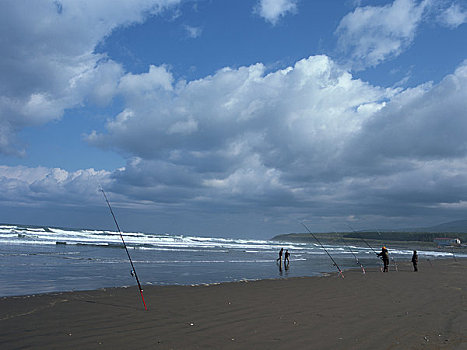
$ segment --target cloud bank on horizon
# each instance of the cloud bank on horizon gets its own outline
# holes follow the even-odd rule
[[[368,72],[391,75],[383,66],[392,62],[410,72],[413,66],[423,65],[423,59],[403,61],[424,31],[435,28],[448,36],[466,29],[467,10],[462,2],[430,0],[360,1],[357,7],[344,9],[330,35],[335,39],[335,50],[311,53],[285,65],[265,59],[238,66],[216,66],[213,58],[212,73],[189,81],[172,62],[142,64],[131,71],[131,62],[141,62],[134,54],[119,57],[98,49],[128,30],[147,29],[148,42],[141,39],[140,50],[152,43],[149,22],[180,23],[180,39],[187,48],[213,39],[207,14],[204,23],[187,17],[187,7],[203,18],[204,1],[152,0],[112,3],[105,1],[43,1],[7,1],[0,3],[0,29],[2,33],[0,67],[0,151],[5,164],[15,158],[18,165],[0,165],[0,206],[8,208],[0,221],[29,220],[52,225],[54,220],[43,213],[59,208],[63,215],[56,225],[74,225],[87,219],[85,226],[102,226],[106,220],[89,214],[89,208],[100,204],[98,186],[107,188],[130,229],[267,236],[294,230],[297,220],[312,218],[312,228],[322,231],[345,230],[346,221],[365,227],[403,227],[465,217],[467,198],[467,57],[446,69],[450,72],[437,79],[426,73],[423,80],[414,84],[376,84],[364,74]],[[92,149],[118,153],[125,165],[113,168],[70,169],[33,164],[23,132],[66,123],[70,112],[107,115],[97,120],[97,127],[79,136],[89,151],[83,152],[84,159],[93,157]],[[303,2],[296,0],[252,0],[245,18],[277,36],[302,15]]]

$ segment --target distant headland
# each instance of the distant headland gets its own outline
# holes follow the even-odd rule
[[[362,239],[378,242],[416,242],[420,244],[436,245],[435,242],[437,238],[446,238],[459,239],[464,247],[467,240],[467,220],[458,220],[429,227],[417,228],[410,228],[398,230],[366,230],[339,232],[313,233],[321,239],[328,242],[344,241],[353,241]],[[274,236],[271,240],[277,241],[296,242],[313,242],[315,241],[309,233],[289,233]]]

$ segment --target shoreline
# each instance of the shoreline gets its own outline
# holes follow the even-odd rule
[[[224,281],[208,283],[175,284],[147,284],[141,285],[143,292],[145,288],[170,287],[207,287],[232,283],[245,283],[261,281],[271,281],[286,280],[298,278],[317,278],[330,277],[339,273],[337,272],[321,272],[320,275],[308,276],[281,277],[273,278],[244,279],[231,281]],[[103,287],[95,289],[88,289],[78,290],[80,289],[58,291],[42,292],[27,294],[12,295],[0,296],[0,301],[4,299],[21,298],[27,298],[48,295],[58,295],[70,293],[81,293],[102,291],[104,292],[113,289],[124,289],[135,288],[139,293],[137,283],[133,285],[115,286]],[[343,272],[355,270],[360,271],[360,267],[354,267],[350,268],[342,268]],[[375,268],[365,268],[367,271]]]
[[[319,273],[319,275],[300,276],[267,278],[250,279],[246,278],[238,280],[206,283],[174,284],[142,284],[141,286],[143,290],[147,288],[181,287],[207,287],[232,283],[248,283],[262,281],[272,281],[289,280],[305,278],[324,278],[339,277],[339,272],[334,270],[335,271],[324,271]],[[106,291],[114,289],[129,289],[134,288],[140,293],[135,281],[135,284],[119,286],[114,286],[102,287],[94,289],[82,289],[62,290],[24,294],[0,296],[0,301],[6,299],[23,298],[27,298],[50,295],[58,295],[72,293],[106,292]],[[344,275],[348,272],[361,272],[361,267],[359,266],[341,268]],[[457,261],[452,258],[445,257],[444,258],[425,259],[425,263],[441,261]],[[382,272],[377,267],[371,266],[373,267],[364,267],[366,272]],[[389,266],[389,272],[397,272],[391,259]],[[410,261],[406,260],[401,260],[396,263],[403,265],[411,265]],[[456,257],[456,259],[463,260],[467,262],[467,258],[463,257]]]
[[[322,272],[318,275],[285,277],[265,278],[250,279],[246,278],[238,280],[206,283],[174,284],[142,284],[141,286],[143,290],[147,288],[168,287],[206,287],[232,283],[245,283],[261,281],[269,281],[288,280],[298,278],[318,278],[331,277],[340,273],[331,271],[329,272]],[[57,295],[69,293],[81,293],[102,291],[106,291],[112,289],[124,289],[135,288],[139,291],[135,281],[135,284],[129,285],[104,287],[93,289],[83,289],[61,290],[45,292],[41,292],[26,294],[10,295],[0,296],[0,300],[14,298],[24,298],[35,297],[45,295]],[[356,267],[341,268],[344,274],[348,271],[361,271],[361,267],[355,266]],[[373,267],[365,268],[366,271],[377,270],[377,268]],[[392,272],[393,266],[391,261],[389,270]],[[444,260],[444,258],[439,258],[436,260]],[[467,259],[467,258],[458,258],[461,259]]]
[[[145,312],[137,286],[112,288],[87,291],[50,293],[26,296],[4,297],[0,299],[0,342],[3,348],[25,348],[44,349],[75,348],[90,349],[98,348],[163,349],[268,349],[305,348],[328,349],[420,349],[467,349],[467,337],[465,326],[467,322],[467,259],[438,259],[431,265],[424,260],[419,263],[420,272],[414,273],[409,262],[400,262],[398,272],[381,273],[376,269],[369,269],[364,276],[358,269],[345,270],[343,279],[332,273],[328,276],[298,277],[190,286],[144,286],[144,295],[149,310]]]
[[[335,268],[329,265],[331,269],[328,271],[324,270],[302,275],[301,274],[297,274],[290,276],[280,274],[272,277],[247,278],[247,277],[231,280],[224,280],[208,282],[178,283],[160,283],[147,282],[146,284],[142,284],[142,288],[178,286],[208,286],[228,283],[251,282],[265,280],[278,280],[296,278],[326,277],[330,275],[337,275],[338,273]],[[51,294],[87,292],[92,291],[105,290],[117,288],[128,288],[137,287],[136,281],[133,279],[133,284],[113,285],[101,286],[94,288],[87,288],[79,289],[75,288],[33,292],[21,294],[12,294],[0,295],[0,300],[7,298],[25,297]],[[424,260],[427,263],[438,261],[449,260],[454,259],[449,256],[428,258],[420,256],[420,261]],[[343,266],[339,263],[343,272],[355,270],[356,271],[361,271],[361,267],[356,265],[353,260],[352,266],[346,265]],[[368,266],[364,261],[364,266],[365,270],[378,269],[375,262]],[[396,260],[397,264],[401,263],[403,264],[409,262],[408,258]],[[389,267],[390,271],[395,269],[393,264],[395,260],[391,260]],[[455,259],[463,259],[467,260],[467,257],[463,256],[459,257]],[[292,260],[292,268],[294,264]]]

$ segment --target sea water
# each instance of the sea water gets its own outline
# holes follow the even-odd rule
[[[262,240],[232,239],[161,234],[123,232],[123,236],[140,281],[142,285],[177,285],[208,284],[235,281],[319,275],[337,271],[329,257],[320,245],[312,243],[290,243]],[[49,292],[69,291],[135,285],[135,279],[131,274],[131,267],[119,233],[111,231],[66,229],[17,225],[0,225],[0,296],[26,295]],[[342,269],[358,267],[353,253],[365,267],[379,266],[380,262],[369,247],[354,245],[350,246],[325,244],[325,248]],[[288,249],[291,254],[288,269],[276,262],[280,248]],[[412,250],[391,249],[391,258],[409,260]],[[419,251],[419,258],[448,257],[451,253],[432,251]]]

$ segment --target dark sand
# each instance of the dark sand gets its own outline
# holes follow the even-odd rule
[[[219,349],[467,349],[467,260],[434,260],[431,267],[428,261],[420,261],[420,271],[414,274],[409,263],[399,263],[399,272],[382,273],[374,270],[363,276],[359,270],[345,272],[345,279],[336,276],[241,282],[207,286],[188,286],[146,287],[144,293],[150,311],[144,311],[137,287],[119,288],[85,292],[56,293],[25,297],[0,298],[0,349],[7,349]]]

